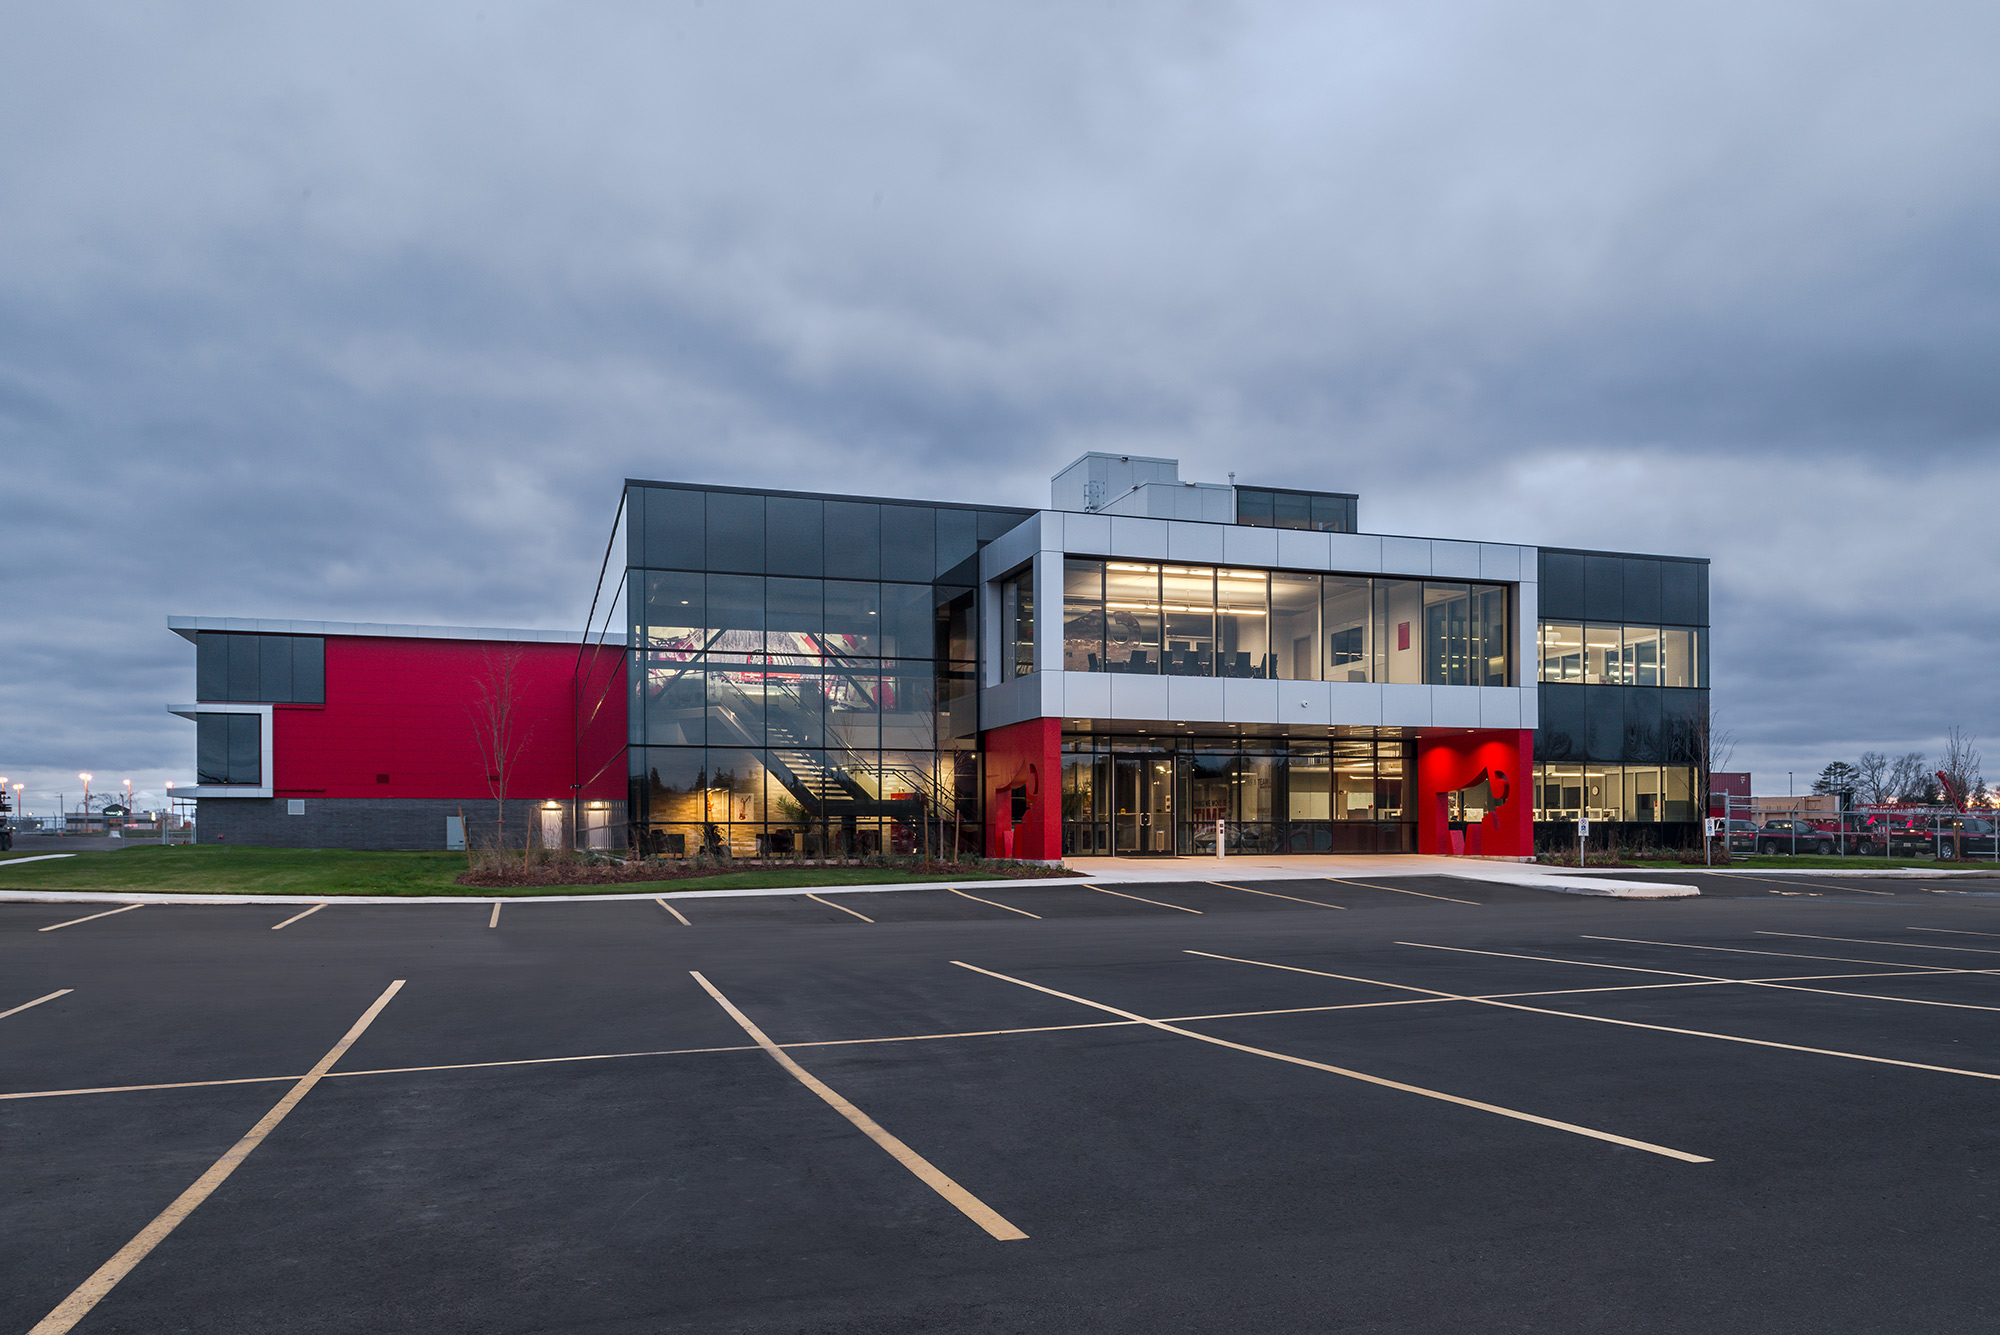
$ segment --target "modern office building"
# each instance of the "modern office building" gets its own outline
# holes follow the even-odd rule
[[[435,846],[517,805],[512,836],[724,857],[970,850],[1027,858],[1244,852],[1420,851],[1523,858],[1583,815],[1672,844],[1693,837],[1706,692],[1706,561],[1360,533],[1355,495],[1181,481],[1176,460],[1089,454],[1056,476],[1046,510],[628,480],[620,512],[627,566],[608,603],[623,610],[624,644],[589,635],[175,619],[173,628],[197,642],[197,719],[203,841]],[[505,776],[497,774],[491,702],[505,674],[524,738]]]

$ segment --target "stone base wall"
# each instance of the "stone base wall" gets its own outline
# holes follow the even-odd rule
[[[447,817],[463,815],[467,838],[474,848],[492,843],[496,829],[496,803],[490,798],[464,800],[418,799],[288,799],[202,798],[197,801],[197,842],[247,846],[405,850],[441,850],[446,847]],[[542,802],[512,798],[505,803],[505,835],[508,845],[521,848],[524,836],[545,847]],[[569,803],[562,804],[563,842],[571,841]],[[291,801],[302,801],[302,815],[287,814]],[[622,847],[622,827],[616,836]]]

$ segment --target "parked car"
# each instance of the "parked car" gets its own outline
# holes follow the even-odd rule
[[[1836,837],[1832,831],[1822,830],[1809,820],[1794,818],[1769,820],[1755,832],[1755,851],[1761,853],[1812,853],[1831,854],[1836,849]]]
[[[1754,822],[1746,819],[1727,819],[1725,836],[1727,848],[1733,852],[1753,852],[1756,847],[1757,828]]]
[[[1995,824],[1992,820],[1964,815],[1950,815],[1927,820],[1911,821],[1889,832],[1890,850],[1908,855],[1921,856],[1928,854],[1942,860],[1961,860],[1967,858],[1992,858],[1995,853]]]

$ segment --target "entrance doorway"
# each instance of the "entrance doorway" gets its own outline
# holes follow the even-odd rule
[[[540,813],[540,844],[542,848],[551,850],[560,849],[563,843],[563,810],[544,807]]]
[[[1114,852],[1121,855],[1154,855],[1171,856],[1174,852],[1174,759],[1171,751],[1146,751],[1120,752],[1113,754],[1114,824]]]

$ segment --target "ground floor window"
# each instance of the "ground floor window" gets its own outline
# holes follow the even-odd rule
[[[784,857],[816,858],[978,852],[983,837],[979,805],[978,755],[968,747],[948,750],[862,750],[835,746],[699,747],[659,746],[630,748],[630,805],[634,847],[651,856],[737,858]]]
[[[1572,821],[1582,818],[1606,822],[1690,822],[1698,819],[1695,768],[1686,766],[1632,766],[1585,764],[1546,764],[1536,766],[1536,821]]]
[[[1216,822],[1222,820],[1225,853],[1403,852],[1415,849],[1415,813],[1406,796],[1415,768],[1413,740],[1368,738],[1288,742],[1209,737],[1148,738],[1069,734],[1062,739],[1064,855],[1213,855],[1216,850]]]

